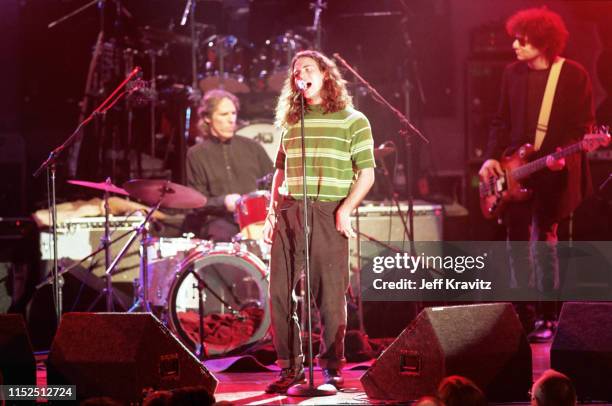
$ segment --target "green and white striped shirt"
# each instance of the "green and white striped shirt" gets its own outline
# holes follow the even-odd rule
[[[373,140],[369,122],[364,114],[350,107],[338,112],[324,114],[321,106],[311,106],[304,119],[306,160],[307,194],[309,198],[321,201],[339,201],[347,196],[359,170],[375,167],[373,152]],[[301,199],[303,190],[302,179],[300,122],[283,131],[281,142],[277,154],[275,167],[285,171],[285,180],[280,193],[296,199]]]

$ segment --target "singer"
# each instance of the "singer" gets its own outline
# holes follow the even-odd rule
[[[276,110],[277,124],[284,130],[276,159],[270,207],[264,228],[264,241],[271,243],[270,290],[274,344],[278,358],[277,363],[282,369],[280,376],[266,388],[266,393],[285,393],[290,386],[305,381],[300,328],[296,312],[297,302],[294,291],[304,265],[303,201],[302,170],[306,170],[308,203],[312,300],[319,310],[322,330],[322,340],[317,360],[322,369],[326,382],[340,388],[343,383],[341,369],[344,363],[344,339],[347,319],[345,293],[349,282],[348,253],[348,238],[355,235],[350,223],[350,214],[368,192],[374,182],[373,140],[369,122],[363,114],[353,108],[345,84],[334,62],[319,52],[307,50],[297,53],[293,59]],[[302,168],[300,114],[302,93],[305,99],[304,115],[306,168]]]
[[[239,102],[236,96],[224,90],[216,89],[209,91],[202,97],[198,111],[199,118],[198,127],[205,140],[188,149],[186,163],[187,184],[208,198],[204,211],[187,217],[185,227],[187,231],[194,232],[198,237],[215,241],[230,241],[240,230],[233,217],[237,200],[244,194],[255,191],[257,187],[257,179],[271,173],[273,169],[272,162],[261,145],[255,141],[248,138],[235,135]]]

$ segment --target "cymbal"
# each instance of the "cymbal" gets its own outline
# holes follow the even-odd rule
[[[380,147],[374,149],[374,157],[377,158],[383,158],[392,153],[396,151],[394,147]]]
[[[205,206],[206,202],[206,197],[199,192],[191,188],[162,179],[135,179],[124,183],[123,186],[128,192],[131,197],[136,198],[149,205],[155,205],[163,197],[160,207],[180,209],[186,209],[199,208]]]
[[[119,187],[118,187],[111,183],[101,182],[97,182],[99,183],[94,182],[75,180],[69,180],[68,183],[76,185],[81,186],[112,193],[124,195],[128,195],[127,191]]]

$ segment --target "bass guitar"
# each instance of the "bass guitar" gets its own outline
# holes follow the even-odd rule
[[[534,173],[547,167],[546,162],[547,156],[530,161],[530,157],[536,152],[531,144],[524,144],[514,153],[503,157],[500,162],[504,174],[500,176],[492,176],[487,179],[481,179],[479,186],[480,198],[480,205],[483,216],[488,219],[500,218],[507,203],[529,200],[533,192],[525,187],[520,183]],[[592,151],[600,147],[609,145],[610,135],[607,128],[602,131],[595,133],[586,134],[581,141],[561,149],[551,154],[553,158],[557,160],[582,151]]]

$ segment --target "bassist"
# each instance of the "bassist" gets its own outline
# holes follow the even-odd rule
[[[512,153],[527,142],[539,147],[535,157],[547,156],[566,145],[578,142],[593,124],[594,118],[591,84],[586,70],[575,61],[559,58],[569,36],[563,21],[559,15],[545,8],[520,10],[506,21],[506,31],[514,39],[512,45],[517,61],[507,66],[503,75],[499,107],[495,118],[492,122],[486,158],[478,174],[483,179],[504,174],[499,161],[503,154]],[[546,159],[547,168],[531,176],[526,185],[534,192],[528,201],[509,203],[501,216],[506,227],[510,265],[509,286],[523,289],[531,287],[545,293],[553,293],[558,286],[559,267],[556,247],[558,222],[573,212],[592,189],[585,153],[577,153],[558,160],[549,155]],[[544,340],[552,337],[554,312],[541,313],[540,327],[530,338]],[[561,63],[557,81],[549,103],[549,118],[541,112],[546,109],[544,97],[552,66],[556,62]],[[536,244],[531,259],[528,244],[519,241],[540,241],[546,244]],[[538,126],[543,134],[536,136]]]

